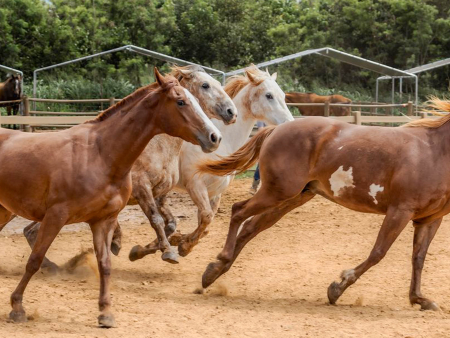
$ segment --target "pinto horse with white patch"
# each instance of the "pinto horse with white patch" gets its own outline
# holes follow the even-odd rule
[[[352,210],[386,215],[384,219],[374,246],[367,259],[355,268],[343,271],[341,281],[332,283],[328,289],[329,302],[334,305],[342,293],[370,268],[380,262],[409,221],[413,221],[414,233],[412,261],[413,269],[409,297],[411,304],[419,304],[423,310],[437,310],[439,305],[423,296],[420,289],[422,269],[428,248],[444,216],[450,212],[450,180],[448,174],[450,163],[450,114],[436,120],[418,120],[401,127],[375,127],[351,125],[321,117],[310,117],[276,127],[269,127],[261,131],[235,153],[218,161],[209,161],[200,166],[200,171],[216,175],[225,175],[246,170],[260,157],[262,186],[252,198],[233,204],[229,231],[225,246],[215,262],[209,264],[203,275],[202,284],[206,288],[229,269],[245,245],[260,232],[269,228],[290,211],[306,203],[317,194]],[[450,112],[450,102],[434,100],[432,106],[438,109]]]

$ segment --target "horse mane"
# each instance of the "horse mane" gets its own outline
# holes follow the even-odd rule
[[[438,116],[443,116],[439,119],[432,119],[428,118],[412,121],[402,126],[407,128],[416,127],[421,127],[431,129],[435,129],[440,127],[447,123],[450,119],[450,114],[445,115],[436,111],[428,111],[432,114]],[[450,100],[441,100],[436,97],[432,97],[428,104],[429,107],[437,110],[446,112],[450,113]]]
[[[158,91],[163,91],[168,89],[174,86],[179,84],[175,77],[166,74],[165,79],[165,83],[164,87],[156,86],[156,82],[140,88],[135,91],[127,96],[123,99],[114,105],[108,108],[98,115],[95,119],[84,122],[87,123],[95,123],[103,121],[107,119],[113,115],[117,112],[121,110],[122,107],[131,103],[137,104],[143,97],[151,93],[154,93]]]
[[[204,72],[205,74],[205,71],[201,66],[195,65],[179,66],[175,65],[171,67],[171,70],[170,75],[171,75],[178,79],[182,77],[190,78],[194,72]]]
[[[236,75],[229,78],[224,88],[225,92],[233,99],[247,84],[251,84],[255,86],[259,85],[265,80],[271,76],[267,72],[262,71],[252,64],[251,66],[245,69],[245,76],[241,75]]]

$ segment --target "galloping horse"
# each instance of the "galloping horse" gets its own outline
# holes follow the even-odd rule
[[[271,75],[267,72],[263,72],[253,65],[245,70],[245,76],[237,76],[230,78],[224,89],[233,100],[239,112],[236,123],[227,127],[219,121],[213,121],[223,135],[223,140],[217,151],[206,156],[196,147],[184,142],[180,153],[179,180],[176,187],[187,191],[198,208],[198,228],[190,234],[184,235],[177,233],[168,239],[172,245],[177,245],[180,256],[186,256],[206,233],[207,226],[211,223],[220,203],[221,195],[226,189],[232,180],[234,176],[222,177],[211,175],[201,175],[196,174],[198,164],[207,159],[212,159],[230,154],[247,141],[257,119],[271,125],[276,125],[293,120],[284,100],[284,94],[276,82],[276,73]],[[130,251],[130,259],[135,260],[155,252],[158,248],[158,240],[144,247],[137,245]],[[165,230],[168,235],[174,231],[173,227]],[[170,223],[175,224],[173,218]]]
[[[353,102],[351,100],[341,95],[335,95],[321,96],[314,93],[286,92],[286,103],[323,103],[327,102],[332,103],[339,103],[350,104]],[[320,106],[295,106],[303,116],[324,116],[324,107]],[[351,114],[351,107],[344,107],[330,106],[330,115],[339,116],[346,116]]]
[[[158,249],[162,251],[162,260],[172,263],[178,263],[178,253],[170,245],[164,232],[165,220],[172,233],[176,227],[175,221],[170,211],[165,205],[165,196],[174,186],[179,178],[179,159],[181,147],[183,142],[181,138],[174,137],[164,134],[154,136],[134,164],[131,171],[132,181],[132,192],[128,205],[139,204],[149,220],[151,225],[158,235]],[[181,85],[190,91],[199,101],[200,105],[208,117],[220,119],[227,125],[236,122],[237,110],[232,100],[226,93],[219,82],[206,73],[200,66],[187,66],[185,67],[173,67],[170,75],[179,79]],[[39,227],[39,223],[33,222],[23,230],[29,245],[33,247]],[[113,253],[117,255],[121,247],[121,230],[118,225],[114,234],[111,248]],[[58,271],[58,266],[45,257],[42,266]],[[156,87],[157,83],[150,85]]]
[[[219,146],[221,134],[206,116],[196,100],[189,91],[182,87],[174,77],[168,76],[164,78],[155,68],[155,75],[158,85],[141,88],[101,114],[94,120],[59,132],[32,134],[0,129],[0,226],[0,230],[13,214],[35,221],[42,222],[22,279],[11,296],[12,310],[9,317],[16,322],[26,321],[26,317],[22,304],[23,293],[31,278],[38,270],[49,247],[64,225],[79,222],[87,222],[91,228],[100,275],[99,325],[109,327],[114,325],[109,291],[111,270],[110,247],[119,212],[124,208],[131,194],[131,167],[152,137],[163,132],[201,146],[204,151],[213,151]]]
[[[334,282],[328,288],[329,303],[334,304],[346,289],[371,267],[380,261],[409,221],[413,221],[414,233],[412,262],[413,268],[409,298],[411,304],[419,304],[423,310],[438,309],[437,304],[420,293],[421,275],[427,250],[444,216],[450,212],[450,182],[448,171],[450,164],[450,114],[437,120],[418,120],[401,127],[375,127],[351,125],[321,117],[310,117],[274,128],[269,127],[260,132],[234,154],[219,161],[211,161],[201,166],[200,170],[208,174],[225,175],[244,170],[254,163],[259,155],[261,166],[262,188],[251,198],[233,205],[229,231],[225,245],[216,262],[210,263],[203,275],[202,284],[206,288],[229,269],[245,245],[260,232],[271,227],[288,212],[306,203],[317,194],[352,210],[386,215],[373,248],[367,259],[356,267],[342,272],[340,283]],[[433,106],[441,110],[450,111],[450,103],[435,100]]]
[[[0,83],[0,107],[7,107],[7,115],[16,115],[19,109],[20,103],[9,103],[1,104],[1,101],[10,101],[19,100],[21,95],[21,76],[13,74],[8,77],[6,81]]]

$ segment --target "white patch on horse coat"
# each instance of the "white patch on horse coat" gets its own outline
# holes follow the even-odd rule
[[[378,202],[376,198],[377,193],[380,192],[384,191],[384,187],[375,184],[371,184],[370,187],[369,195],[374,199],[374,203],[377,204],[378,204]]]
[[[341,276],[342,279],[345,284],[350,283],[354,283],[356,280],[355,272],[354,269],[350,269],[342,271]]]
[[[237,237],[239,235],[243,228],[244,224],[243,222],[239,227],[237,233]]]
[[[345,146],[342,146],[337,149],[340,150]]]
[[[351,188],[355,187],[352,174],[353,169],[351,166],[346,172],[343,168],[343,166],[340,166],[331,176],[329,180],[332,192],[333,191],[333,196],[339,196],[341,190],[345,188]]]
[[[217,128],[211,121],[204,112],[201,107],[197,100],[188,90],[184,88],[184,90],[185,94],[191,103],[198,116],[200,116],[205,125],[217,135],[217,136],[221,136],[220,132]]]

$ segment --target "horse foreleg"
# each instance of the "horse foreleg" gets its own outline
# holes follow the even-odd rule
[[[404,211],[391,207],[388,210],[378,234],[375,244],[368,258],[362,263],[353,269],[346,270],[341,273],[341,283],[333,282],[328,289],[328,299],[331,304],[335,304],[338,299],[348,287],[356,282],[356,280],[370,268],[380,262],[394,242],[410,220],[413,214],[411,211]]]
[[[47,212],[38,231],[37,237],[26,266],[26,270],[19,284],[11,296],[11,302],[12,310],[9,316],[14,322],[23,322],[27,320],[22,304],[23,294],[27,285],[32,277],[39,269],[49,247],[61,229],[64,225],[66,220],[61,218],[61,211],[56,211],[54,212]]]
[[[33,222],[28,225],[28,226],[24,228],[23,233],[31,249],[32,248],[33,248],[35,244],[41,224],[40,222]],[[60,270],[59,266],[48,259],[48,258],[44,257],[41,266],[41,268],[46,268],[52,273],[56,273]]]
[[[213,215],[217,215],[216,214],[220,205],[221,198],[221,194],[215,196],[210,200],[210,204]],[[200,239],[206,236],[209,232],[209,227],[206,227],[202,235],[201,235]]]
[[[428,248],[438,229],[443,219],[441,218],[427,224],[423,224],[414,222],[413,224],[415,228],[414,233],[413,247],[412,264],[412,276],[409,297],[411,305],[419,304],[422,310],[438,310],[439,308],[436,303],[422,296],[421,291],[421,276],[424,263]]]
[[[202,236],[205,230],[212,221],[214,215],[209,198],[207,189],[203,182],[198,180],[193,182],[187,186],[188,193],[189,193],[193,201],[198,208],[198,225],[196,229],[191,233],[187,235],[182,236],[181,241],[178,246],[178,251],[180,255],[184,257],[188,255],[192,250]]]
[[[156,199],[156,203],[158,207],[159,212],[163,218],[165,223],[165,228],[164,228],[166,236],[168,237],[176,231],[177,225],[176,220],[171,211],[168,205],[167,200],[167,195],[163,195]]]
[[[212,284],[216,279],[229,270],[241,251],[249,241],[258,235],[258,234],[274,225],[277,222],[286,214],[292,210],[304,204],[310,200],[316,195],[307,190],[293,199],[286,201],[283,205],[276,208],[270,208],[263,213],[255,216],[253,218],[246,220],[238,232],[235,245],[231,259],[227,260],[219,259],[224,254],[220,253],[218,261],[209,264],[202,277],[202,285],[205,288]]]
[[[111,263],[111,259],[110,248],[114,231],[116,228],[118,222],[116,218],[103,220],[90,224],[93,235],[94,246],[97,259],[100,276],[100,285],[99,306],[100,314],[98,317],[98,324],[103,327],[111,327],[115,326],[115,322],[114,317],[111,311],[110,285]]]
[[[162,257],[163,260],[174,264],[178,263],[178,253],[171,247],[164,230],[165,225],[164,220],[158,211],[158,209],[151,190],[150,189],[151,185],[140,182],[136,182],[133,186],[133,196],[138,202],[141,208],[149,220],[153,229],[154,229],[157,234],[158,240],[158,248],[163,252]],[[149,248],[138,245],[133,247],[129,254],[129,259],[133,261],[142,258],[147,255],[156,251],[147,250]]]

